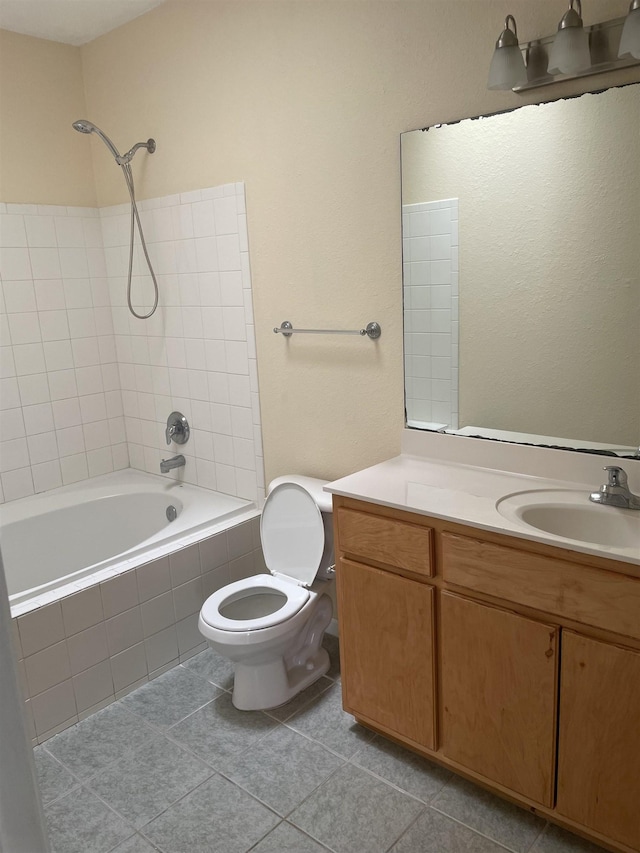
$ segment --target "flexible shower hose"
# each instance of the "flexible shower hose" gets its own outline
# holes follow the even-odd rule
[[[133,176],[130,164],[121,164],[131,201],[130,238],[130,244],[127,289],[127,304],[132,315],[139,319],[147,319],[153,315],[158,305],[158,286],[156,278],[148,253],[136,202]],[[136,223],[137,225],[143,251],[154,286],[154,304],[148,314],[138,314],[132,306],[131,293],[135,229]]]

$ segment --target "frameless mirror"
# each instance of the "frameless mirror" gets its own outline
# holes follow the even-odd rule
[[[640,83],[401,134],[406,418],[408,426],[540,444],[633,454],[640,440]]]

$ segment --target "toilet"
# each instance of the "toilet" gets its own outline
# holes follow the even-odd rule
[[[214,651],[233,662],[235,674],[232,702],[240,710],[268,709],[282,705],[323,675],[329,669],[329,657],[322,645],[322,639],[332,617],[332,600],[324,591],[333,574],[333,530],[331,520],[331,496],[321,490],[326,481],[302,476],[285,476],[272,481],[261,515],[260,533],[265,562],[270,574],[260,574],[228,584],[210,596],[203,605],[199,617],[199,630]]]

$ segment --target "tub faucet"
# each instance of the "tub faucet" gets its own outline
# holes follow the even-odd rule
[[[589,499],[593,502],[605,505],[637,510],[640,510],[640,496],[635,495],[629,490],[627,476],[626,472],[621,468],[617,466],[607,466],[603,469],[608,472],[608,481],[600,487],[598,491],[590,494]]]
[[[179,467],[184,466],[186,461],[184,456],[180,454],[166,460],[161,460],[160,465],[160,470],[162,474],[167,473],[171,470]]]

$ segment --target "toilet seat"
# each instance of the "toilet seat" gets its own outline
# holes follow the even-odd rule
[[[291,581],[265,574],[261,574],[229,584],[212,594],[203,604],[200,615],[203,621],[213,628],[234,632],[255,631],[281,624],[296,614],[310,598],[310,591]],[[286,597],[282,607],[266,615],[251,619],[231,619],[222,615],[221,610],[226,606],[245,597],[260,595],[261,591],[267,594],[278,592]]]

